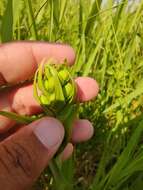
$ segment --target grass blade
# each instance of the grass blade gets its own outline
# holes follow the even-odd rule
[[[66,0],[61,0],[60,3],[60,9],[59,22],[61,25],[62,21],[62,20],[66,10],[67,4],[68,1]]]
[[[87,20],[88,20],[86,25],[85,32],[86,35],[90,35],[89,34],[94,27],[95,22],[96,20],[96,16],[94,15],[99,15],[97,13],[99,12],[102,1],[103,0],[94,0],[92,4],[92,6]]]
[[[27,9],[29,24],[30,27],[31,25],[30,31],[31,29],[31,33],[33,40],[38,40],[38,36],[36,26],[34,15],[33,11],[32,4],[31,0],[25,0],[26,5]]]
[[[13,0],[8,0],[7,3],[7,4],[4,14],[2,18],[1,34],[1,38],[2,42],[5,42],[12,41],[13,37]]]

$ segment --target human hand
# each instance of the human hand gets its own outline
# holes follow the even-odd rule
[[[64,128],[61,123],[57,119],[49,117],[45,117],[26,126],[20,126],[17,131],[15,122],[5,117],[0,116],[0,136],[1,140],[0,145],[0,186],[7,190],[21,190],[26,189],[34,183],[34,182],[39,176],[42,171],[48,164],[50,160],[56,152],[61,144],[64,137]],[[52,58],[62,63],[65,57],[70,65],[74,63],[75,55],[73,49],[67,45],[51,44],[40,42],[18,42],[16,43],[8,43],[0,46],[0,86],[4,84],[15,84],[28,79],[33,76],[40,62],[44,58]],[[42,109],[33,97],[33,91],[32,84],[28,84],[20,87],[15,86],[7,90],[0,90],[0,110],[15,112],[19,114],[30,115],[40,113]],[[79,77],[76,79],[77,89],[77,97],[81,102],[90,100],[96,96],[98,92],[98,86],[95,80],[87,77]],[[76,120],[73,127],[72,142],[76,143],[88,140],[93,134],[93,128],[91,124],[88,120]],[[66,147],[62,154],[62,159],[66,159],[73,153],[73,146],[70,142]]]

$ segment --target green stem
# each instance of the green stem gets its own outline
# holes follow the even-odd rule
[[[20,124],[28,124],[34,121],[35,120],[37,119],[35,118],[34,118],[26,116],[21,116],[15,113],[11,112],[4,111],[0,111],[0,115],[7,117],[15,121]]]
[[[49,163],[49,167],[51,171],[56,183],[55,184],[55,188],[59,190],[68,190],[69,183],[68,185],[68,183],[60,171],[60,170],[57,163],[56,163],[55,159],[51,160]]]

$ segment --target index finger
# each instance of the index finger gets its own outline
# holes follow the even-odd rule
[[[52,58],[58,62],[61,63],[66,59],[70,65],[74,63],[75,55],[74,51],[70,46],[62,44],[58,44],[42,42],[12,42],[10,43],[2,44],[0,47],[0,86],[7,83],[12,83],[12,84],[29,79],[33,76],[38,66],[38,63],[44,58],[48,59]]]

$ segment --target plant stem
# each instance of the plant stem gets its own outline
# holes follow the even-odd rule
[[[56,183],[55,185],[55,189],[62,190],[69,190],[68,186],[69,188],[69,185],[68,183],[62,174],[59,167],[58,166],[58,165],[55,160],[56,159],[52,159],[49,163],[49,167],[52,173]]]

